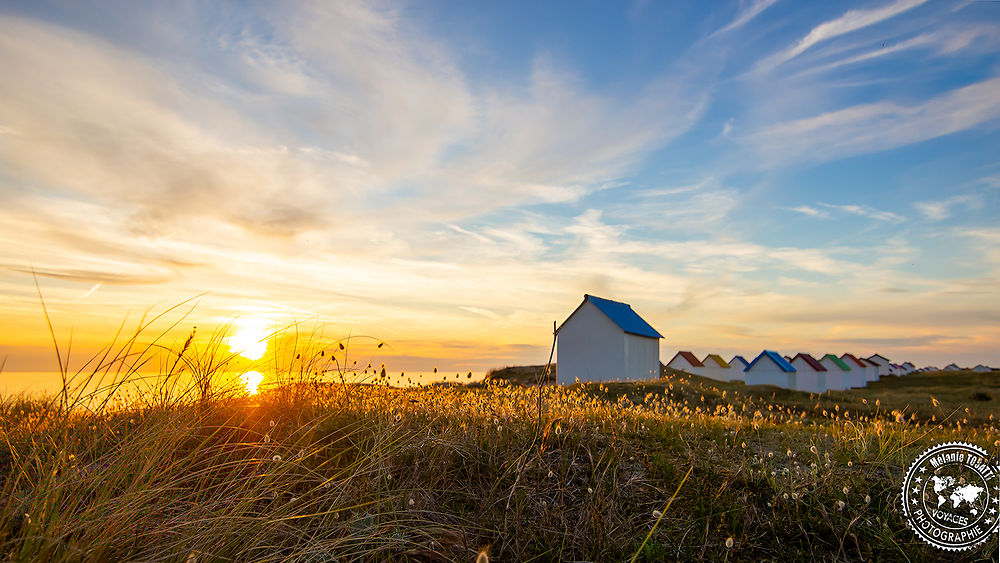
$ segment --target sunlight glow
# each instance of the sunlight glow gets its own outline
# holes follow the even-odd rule
[[[239,355],[250,360],[258,360],[264,355],[267,349],[267,340],[271,333],[267,320],[259,319],[237,319],[233,325],[233,334],[225,340],[231,352]]]
[[[258,387],[262,381],[263,375],[256,371],[248,371],[241,376],[241,378],[249,395],[255,395],[258,391]]]

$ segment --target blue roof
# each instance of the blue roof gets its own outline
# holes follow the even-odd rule
[[[749,363],[742,355],[735,355],[731,361],[728,363],[732,364],[734,361],[738,360],[742,362],[746,365],[750,364]]]
[[[620,328],[626,333],[653,338],[663,338],[663,336],[637,314],[628,304],[601,298],[585,294],[584,303],[589,301],[593,304]]]
[[[744,371],[748,371],[759,361],[765,357],[769,358],[781,368],[784,372],[797,372],[796,368],[789,363],[786,359],[776,352],[767,350],[765,350],[760,354],[747,366]]]

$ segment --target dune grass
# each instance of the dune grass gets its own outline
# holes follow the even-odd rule
[[[365,366],[359,375],[347,368],[345,342],[324,340],[316,331],[302,333],[270,364],[270,386],[252,398],[226,384],[225,367],[231,359],[218,336],[169,346],[144,323],[130,337],[116,340],[83,374],[67,374],[64,392],[53,398],[0,397],[0,474],[4,475],[0,521],[0,554],[15,560],[332,561],[472,561],[482,554],[499,561],[832,560],[931,561],[946,555],[916,540],[897,510],[901,473],[920,449],[943,440],[966,440],[996,451],[1000,435],[990,407],[1000,391],[966,388],[957,376],[922,391],[889,381],[866,390],[820,396],[740,386],[672,374],[655,383],[530,387],[492,378],[479,385],[443,385],[402,389],[386,386],[381,370]],[[142,364],[162,366],[160,377],[132,386]],[[962,557],[984,557],[996,551],[996,540]],[[991,400],[967,399],[977,391],[990,395]]]

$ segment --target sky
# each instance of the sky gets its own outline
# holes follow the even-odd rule
[[[52,370],[55,358],[35,279],[61,343],[70,340],[82,356],[108,342],[121,322],[195,298],[189,316],[168,313],[182,339],[192,325],[230,322],[245,335],[290,321],[319,324],[330,335],[368,335],[387,344],[380,358],[395,369],[473,371],[547,361],[554,323],[567,318],[587,293],[627,302],[662,334],[661,361],[680,349],[704,353],[876,353],[918,365],[1000,363],[1000,3],[894,0],[870,2],[454,2],[378,2],[25,2],[0,4],[0,346],[6,372]]]

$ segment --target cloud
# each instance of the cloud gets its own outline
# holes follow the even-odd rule
[[[896,223],[900,223],[906,220],[903,216],[892,212],[875,209],[868,206],[851,204],[844,205],[840,205],[825,203],[819,203],[819,205],[832,210],[836,210],[853,215],[869,218],[883,222]]]
[[[804,280],[797,278],[793,278],[786,276],[778,276],[777,278],[778,284],[785,287],[802,288],[815,288],[822,287],[822,284],[818,282]]]
[[[950,197],[944,200],[918,202],[914,203],[914,207],[929,221],[939,221],[953,216],[953,208],[963,206],[967,210],[971,210],[976,209],[982,206],[982,201],[979,197],[971,195],[963,195]]]
[[[860,63],[870,62],[899,55],[911,50],[922,49],[931,51],[938,56],[950,56],[969,49],[979,40],[981,40],[980,50],[987,51],[995,48],[1000,39],[1000,33],[995,26],[980,25],[971,27],[964,25],[962,26],[946,26],[936,30],[919,34],[900,41],[884,43],[879,47],[858,52],[870,46],[871,41],[858,41],[857,46],[845,50],[855,53],[833,61],[810,66],[798,73],[795,77],[801,77],[817,73],[823,73]]]
[[[148,270],[146,271],[136,271],[132,273],[122,272],[113,273],[94,270],[57,269],[24,269],[20,267],[8,264],[0,264],[0,268],[45,277],[69,281],[98,282],[84,295],[88,295],[103,284],[141,285],[146,284],[159,284],[177,277],[170,271],[152,271],[148,268],[134,268],[138,270]]]
[[[812,30],[793,45],[763,60],[759,66],[764,69],[770,69],[798,56],[819,43],[874,25],[912,9],[926,2],[926,0],[897,0],[892,3],[878,8],[849,10],[839,17],[816,26]]]
[[[803,214],[812,217],[823,219],[830,219],[831,217],[829,213],[808,205],[800,205],[798,206],[781,208],[791,211]]]
[[[630,193],[622,203],[610,205],[607,214],[616,221],[634,228],[641,228],[656,231],[697,232],[718,232],[720,223],[739,206],[739,195],[737,190],[722,187],[713,179],[707,179],[693,185],[676,188],[656,188]]]
[[[512,207],[521,204],[574,202],[618,179],[655,148],[663,146],[689,130],[706,110],[706,79],[684,70],[669,73],[667,78],[653,80],[636,92],[617,100],[580,87],[580,78],[545,54],[535,59],[527,88],[487,88],[478,101],[479,124],[463,144],[455,149],[453,157],[435,172],[420,180],[420,194],[428,203],[445,202],[451,210],[471,215],[491,210],[499,205]]]
[[[983,258],[995,264],[1000,265],[1000,228],[994,228],[984,227],[982,228],[969,228],[961,229],[956,232],[960,235],[971,238],[976,242],[982,254]]]
[[[776,124],[745,137],[742,141],[749,143],[768,166],[780,163],[828,161],[855,155],[882,151],[927,140],[976,127],[1000,117],[1000,98],[995,93],[1000,90],[1000,78],[995,77],[947,92],[920,104],[905,106],[886,101],[863,104]]]
[[[720,134],[723,138],[728,138],[732,132],[734,125],[735,118],[729,118],[725,123]]]
[[[496,320],[502,318],[501,316],[493,311],[476,307],[461,306],[460,309],[467,311],[476,315],[482,316],[492,320]]]
[[[740,12],[734,20],[722,28],[712,33],[709,37],[713,37],[727,33],[731,31],[742,27],[758,16],[762,12],[777,2],[777,0],[754,0],[749,6]]]
[[[992,187],[996,188],[1000,188],[1000,175],[993,176],[988,176],[980,179],[979,182]]]
[[[851,338],[838,337],[830,338],[826,342],[832,344],[837,343],[855,346],[863,346],[870,350],[874,347],[889,347],[897,349],[919,349],[931,346],[953,345],[960,342],[970,340],[969,337],[957,335],[926,334],[924,335],[911,335],[896,337],[873,337]]]

